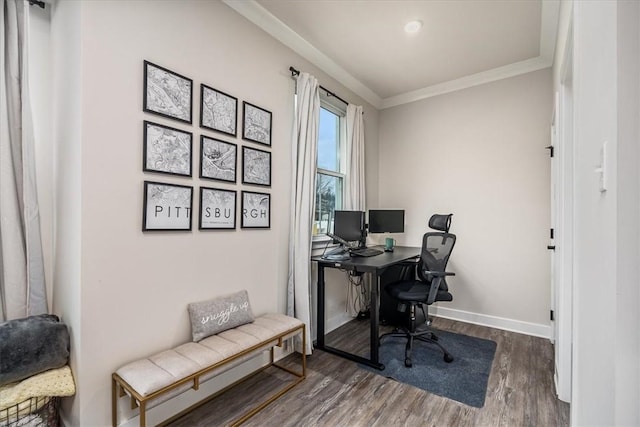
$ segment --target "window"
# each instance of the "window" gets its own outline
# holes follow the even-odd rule
[[[343,205],[343,191],[345,179],[345,170],[343,162],[344,156],[345,122],[344,118],[346,114],[344,110],[321,98],[321,105],[319,125],[319,136],[317,149],[316,186],[316,198],[313,229],[313,237],[320,237],[333,229],[333,223],[334,211],[342,209]]]

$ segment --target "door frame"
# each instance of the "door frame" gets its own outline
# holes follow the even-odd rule
[[[571,22],[561,65],[556,120],[557,138],[557,173],[552,175],[552,180],[556,179],[557,203],[553,208],[552,217],[556,219],[555,240],[556,251],[553,252],[554,282],[552,286],[554,295],[552,304],[555,309],[554,337],[555,341],[555,372],[554,376],[558,398],[563,401],[570,402],[572,397],[573,325],[574,231],[573,227],[574,219],[574,110],[573,77],[573,26]]]

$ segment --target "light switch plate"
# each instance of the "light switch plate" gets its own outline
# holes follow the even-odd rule
[[[604,141],[600,150],[600,166],[595,170],[599,175],[599,189],[601,193],[607,191],[607,155],[608,141]]]

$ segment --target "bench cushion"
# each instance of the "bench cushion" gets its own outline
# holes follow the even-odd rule
[[[215,369],[203,378],[205,380],[233,367],[245,360],[276,344],[276,338],[283,333],[303,324],[300,320],[280,314],[266,314],[255,319],[253,323],[245,324],[204,339],[199,342],[189,342],[172,349],[129,363],[115,372],[137,392],[144,397],[200,371],[225,361],[245,351],[254,348],[253,352],[235,360],[233,364],[225,365]]]

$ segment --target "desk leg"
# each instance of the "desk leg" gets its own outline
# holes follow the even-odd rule
[[[371,298],[371,308],[372,306],[371,321],[371,355],[368,359],[358,355],[349,353],[333,347],[325,345],[325,289],[324,266],[318,264],[317,285],[317,335],[315,348],[321,350],[337,355],[344,358],[382,370],[385,366],[378,363],[378,312],[379,301],[377,289],[373,290]],[[376,286],[373,288],[377,288],[378,277],[375,275]]]
[[[373,364],[379,364],[379,314],[380,300],[379,295],[380,291],[379,286],[379,276],[377,272],[371,274],[372,283],[371,284],[370,319],[370,359]]]
[[[319,263],[318,262],[317,285],[317,343],[316,347],[320,349],[325,349],[325,289],[324,266]]]

